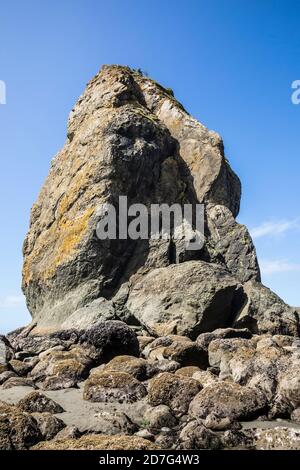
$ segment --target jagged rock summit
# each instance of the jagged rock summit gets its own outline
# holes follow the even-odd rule
[[[208,130],[190,115],[174,97],[172,92],[139,72],[124,66],[104,66],[90,82],[70,114],[67,139],[63,148],[53,159],[49,174],[31,211],[30,227],[24,245],[23,289],[31,315],[40,328],[65,329],[70,328],[85,329],[100,320],[122,320],[130,324],[142,325],[151,335],[178,334],[196,338],[199,334],[226,327],[248,328],[254,333],[298,335],[298,313],[260,283],[260,274],[254,246],[246,227],[237,223],[235,219],[239,211],[241,192],[240,182],[225,157],[222,140],[217,133]],[[159,204],[205,204],[205,243],[201,250],[190,252],[180,240],[98,240],[95,227],[102,216],[98,209],[105,202],[118,207],[119,196],[128,196],[128,203]]]

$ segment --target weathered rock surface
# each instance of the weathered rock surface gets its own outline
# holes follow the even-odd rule
[[[8,340],[5,336],[1,335],[0,336],[0,374],[8,370],[8,363],[11,358],[12,358],[13,352],[10,344]]]
[[[222,445],[221,441],[217,434],[213,432],[209,429],[205,427],[202,423],[196,420],[193,420],[186,425],[182,430],[180,434],[180,438],[181,442],[180,448],[187,449],[207,449],[214,450],[219,449]]]
[[[14,373],[16,372],[9,371],[5,371],[1,373],[0,374],[0,385],[3,385],[5,381],[13,377],[17,377],[18,376]]]
[[[90,426],[86,431],[88,433],[97,433],[107,435],[115,435],[122,434],[131,435],[138,430],[138,426],[134,423],[131,420],[124,412],[117,411],[111,412],[103,410],[99,410],[95,415],[97,425]]]
[[[208,226],[210,231],[210,235],[214,246],[214,252],[216,259],[221,257],[227,268],[242,284],[252,279],[260,282],[260,272],[254,246],[252,240],[246,227],[236,222],[232,213],[229,208],[223,205],[208,205],[207,212]]]
[[[120,321],[103,321],[94,324],[88,329],[83,331],[83,333],[80,337],[80,344],[82,344],[84,348],[93,348],[91,355],[94,355],[94,359],[101,362],[106,362],[116,356],[125,355],[139,356],[139,344],[135,332],[124,323]]]
[[[190,404],[189,409],[189,414],[195,418],[205,418],[212,413],[221,418],[229,417],[231,420],[244,419],[249,419],[262,413],[267,408],[267,401],[265,395],[259,390],[252,389],[249,387],[241,386],[237,384],[222,382],[211,385],[204,388],[196,395]]]
[[[13,359],[9,361],[9,365],[12,370],[18,375],[21,376],[25,376],[32,370],[33,366],[33,364],[29,362],[26,362],[15,359]]]
[[[235,314],[235,298],[238,294],[239,284],[228,272],[216,265],[202,261],[188,261],[184,263],[154,270],[147,274],[141,281],[134,285],[129,295],[127,305],[132,314],[150,331],[157,335],[162,336],[164,332],[195,337],[202,332],[214,330],[219,327],[226,327],[231,325]]]
[[[157,405],[159,406],[152,407],[147,409],[144,415],[144,419],[145,425],[151,429],[160,429],[164,427],[170,428],[177,425],[177,421],[176,417],[172,413],[169,407],[165,405]]]
[[[278,427],[273,429],[262,429],[256,430],[254,440],[254,448],[258,450],[300,450],[300,431],[298,430],[286,428],[280,428]]]
[[[176,335],[169,335],[167,336],[162,336],[149,343],[143,350],[142,354],[151,361],[151,360],[155,361],[164,360],[174,361],[184,367],[186,365],[193,365],[206,368],[208,364],[207,352],[202,349],[199,345],[189,339],[188,337]]]
[[[131,375],[125,372],[111,370],[109,371],[96,371],[90,375],[84,386],[84,393],[83,395],[84,399],[96,402],[125,402],[132,403],[144,397],[147,393],[143,384],[141,383]]]
[[[196,342],[202,349],[207,350],[211,342],[216,339],[223,339],[240,338],[249,339],[252,337],[252,333],[246,328],[242,329],[226,328],[220,328],[211,332],[203,333],[198,336]]]
[[[54,438],[60,431],[66,427],[65,423],[60,419],[51,413],[43,413],[35,412],[31,414],[36,422],[42,436],[41,440],[50,440]]]
[[[27,387],[31,387],[35,388],[35,385],[32,379],[28,378],[18,377],[19,376],[15,376],[7,379],[2,386],[3,389],[8,389],[14,387],[23,386]]]
[[[299,315],[295,309],[290,307],[284,302],[273,292],[258,282],[250,281],[244,285],[245,305],[237,317],[234,325],[239,328],[249,328],[252,332],[261,334],[266,333],[286,335],[299,336]]]
[[[201,387],[197,381],[193,379],[168,373],[162,373],[152,379],[149,384],[149,403],[153,406],[161,405],[163,404],[169,406],[175,415],[179,417],[187,413],[189,404],[197,393],[200,391]]]
[[[112,302],[100,297],[99,299],[95,299],[90,303],[78,309],[73,313],[62,323],[61,327],[65,329],[72,328],[75,326],[80,329],[88,328],[99,321],[118,320]]]
[[[31,372],[30,376],[39,387],[46,390],[54,390],[63,388],[74,387],[79,382],[86,378],[93,363],[91,357],[86,354],[86,350],[80,346],[76,346],[69,351],[51,351],[41,359]]]
[[[38,426],[35,419],[30,415],[17,408],[17,407],[0,402],[0,450],[22,450],[27,449],[37,443],[42,437]]]
[[[208,349],[210,365],[219,371],[219,380],[232,380],[237,383],[262,390],[267,397],[270,409],[270,417],[274,418],[278,417],[288,417],[291,411],[298,406],[299,400],[299,378],[300,356],[298,348],[284,345],[290,343],[288,336],[281,336],[277,335],[273,336],[268,335],[266,336],[254,336],[250,341],[242,338],[224,339],[216,339],[211,342]]]
[[[40,392],[34,391],[19,401],[18,407],[24,411],[31,413],[46,413],[46,412],[54,414],[64,412],[64,409],[57,403],[51,399]]]
[[[107,372],[111,371],[115,371],[126,372],[134,377],[139,380],[145,380],[153,375],[155,371],[149,362],[144,359],[131,356],[123,355],[125,356],[117,356],[110,361],[109,363],[104,366],[103,371]]]
[[[68,125],[68,138],[64,147],[52,162],[50,172],[31,213],[30,229],[24,244],[23,287],[31,313],[40,326],[57,325],[83,327],[99,319],[110,319],[120,316],[128,319],[126,301],[131,287],[148,271],[196,258],[217,263],[235,276],[237,283],[259,278],[259,270],[253,245],[246,228],[237,224],[234,219],[239,209],[241,189],[239,181],[225,158],[222,141],[215,132],[211,132],[190,116],[169,92],[152,80],[126,67],[106,65],[90,83],[71,113]],[[128,203],[204,203],[208,204],[206,239],[208,245],[200,252],[188,252],[180,240],[98,240],[95,236],[96,225],[103,215],[99,207],[104,203],[114,203],[117,207],[120,194],[128,197]]]
[[[148,440],[133,436],[126,436],[124,435],[118,436],[85,435],[77,439],[53,439],[52,441],[42,442],[32,447],[32,450],[153,450],[158,449],[156,445]]]

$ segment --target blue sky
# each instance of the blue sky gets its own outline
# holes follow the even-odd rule
[[[143,69],[159,82],[174,89],[176,96],[192,114],[208,127],[219,132],[224,140],[227,158],[243,182],[243,195],[239,220],[252,230],[263,271],[263,281],[291,304],[300,305],[300,277],[299,142],[300,107],[291,103],[291,83],[300,78],[300,1],[252,0],[186,0],[182,2],[163,0],[43,0],[13,0],[1,3],[0,19],[0,79],[6,82],[8,103],[0,106],[0,151],[1,157],[0,188],[1,222],[0,242],[0,331],[7,331],[28,322],[29,318],[20,290],[22,258],[21,247],[28,225],[30,208],[48,171],[51,159],[64,143],[68,113],[90,79],[104,63],[117,63]]]

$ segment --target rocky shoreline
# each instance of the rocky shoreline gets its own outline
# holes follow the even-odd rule
[[[300,400],[299,389],[300,351],[298,339],[284,335],[254,335],[247,329],[218,329],[213,332],[200,334],[195,341],[183,336],[169,335],[157,338],[151,337],[142,329],[130,327],[119,321],[98,322],[85,331],[67,330],[46,335],[33,335],[25,329],[1,338],[0,411],[0,449],[22,449],[300,449]]]

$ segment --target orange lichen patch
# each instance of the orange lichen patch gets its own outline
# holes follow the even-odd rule
[[[85,191],[89,184],[90,177],[94,173],[95,169],[93,164],[88,164],[90,165],[85,164],[81,170],[74,176],[72,181],[66,192],[61,199],[57,209],[58,218],[63,217],[78,198],[81,193]]]
[[[54,260],[54,265],[56,266],[61,264],[68,256],[72,254],[82,239],[87,230],[89,221],[95,210],[95,207],[90,207],[79,217],[75,220],[71,220],[66,218],[62,218],[59,224],[59,228],[60,234],[59,243],[56,250],[57,253]]]
[[[53,276],[58,266],[67,261],[76,251],[77,247],[83,239],[88,229],[90,219],[95,211],[95,207],[89,207],[85,212],[74,220],[66,217],[59,219],[46,231],[40,236],[38,246],[26,259],[23,268],[23,281],[26,286],[34,278],[35,271],[40,279],[47,280]],[[44,261],[39,266],[35,266],[35,261],[40,259],[44,254]],[[48,267],[43,269],[44,264]]]

